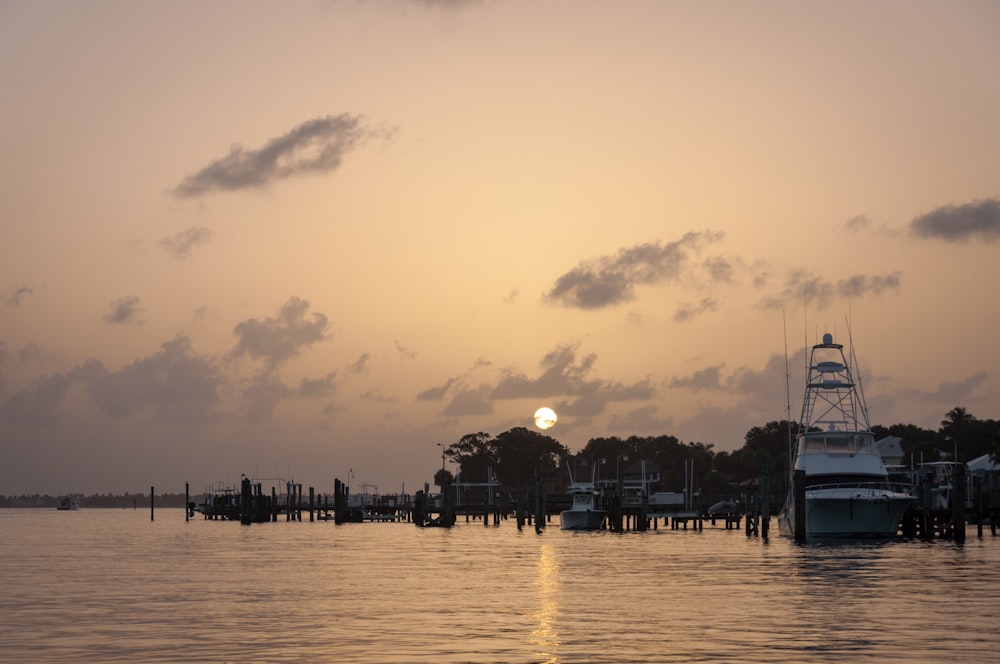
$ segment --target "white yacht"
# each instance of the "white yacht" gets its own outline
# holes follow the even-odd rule
[[[58,510],[69,511],[74,511],[79,509],[80,505],[80,501],[78,497],[74,495],[64,495],[58,497],[57,508]]]
[[[594,482],[573,482],[572,471],[570,474],[571,484],[568,492],[572,499],[571,507],[560,512],[561,530],[600,530],[604,525],[607,514],[606,510],[597,509],[596,500],[597,495]]]
[[[841,344],[834,343],[832,334],[826,333],[822,343],[812,347],[798,435],[794,452],[794,469],[805,473],[804,534],[807,539],[830,537],[890,537],[896,535],[904,512],[915,501],[912,495],[894,490],[883,461],[875,446],[863,398],[855,384]],[[778,516],[779,532],[793,537],[796,523],[794,493],[791,486],[785,504]]]

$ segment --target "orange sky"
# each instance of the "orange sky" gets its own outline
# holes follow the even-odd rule
[[[0,220],[0,493],[184,490],[250,475],[293,479],[326,491],[349,471],[383,491],[416,490],[440,466],[440,448],[467,433],[530,426],[534,409],[548,404],[560,415],[552,435],[576,452],[592,437],[669,434],[731,451],[750,427],[785,417],[785,325],[792,369],[792,414],[798,416],[803,346],[829,330],[846,344],[849,315],[873,425],[908,422],[932,428],[958,404],[980,417],[1000,418],[994,284],[1000,282],[1000,77],[1000,8],[993,2],[769,3],[438,1],[82,3],[35,1],[0,2]]]

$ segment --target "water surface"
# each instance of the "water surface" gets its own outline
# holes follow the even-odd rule
[[[145,510],[83,510],[76,512],[30,509],[0,509],[0,660],[23,662],[764,662],[993,662],[1000,643],[996,628],[1000,617],[1000,537],[978,540],[971,528],[966,543],[905,541],[801,546],[779,536],[774,527],[769,541],[746,537],[742,531],[707,526],[703,532],[663,529],[641,533],[570,533],[550,527],[541,534],[506,520],[498,527],[461,523],[449,530],[394,523],[350,524],[284,522],[251,525],[184,518],[183,510],[157,510],[155,522]]]

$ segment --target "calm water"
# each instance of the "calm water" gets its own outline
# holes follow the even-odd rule
[[[79,511],[0,509],[0,662],[665,662],[994,662],[1000,643],[1000,537],[977,539],[973,527],[966,544],[906,542],[799,547],[774,533],[768,543],[719,527],[697,532],[664,530],[627,534],[518,531],[512,520],[496,528],[462,523],[452,529],[420,529],[408,524],[273,523],[248,526],[195,519],[185,524],[183,510],[158,510],[152,523],[148,511],[83,509]]]

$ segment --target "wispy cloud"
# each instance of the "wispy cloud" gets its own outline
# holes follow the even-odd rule
[[[203,244],[211,238],[212,233],[209,228],[202,226],[194,226],[175,234],[163,238],[159,241],[158,245],[176,258],[182,260],[189,258],[192,251],[196,246]]]
[[[680,306],[675,312],[673,318],[675,322],[686,322],[705,313],[717,310],[719,304],[712,298],[705,298],[696,304],[686,303]]]
[[[911,221],[909,227],[911,235],[921,238],[941,239],[950,242],[962,242],[977,238],[987,242],[1000,240],[1000,199],[988,198],[961,205],[951,205],[940,207],[916,218]]]
[[[680,240],[664,244],[658,243],[647,243],[621,249],[616,256],[605,256],[583,262],[575,268],[560,276],[546,297],[565,306],[586,309],[598,309],[623,303],[634,299],[634,288],[639,285],[664,283],[680,279],[691,260],[704,245],[719,241],[724,237],[720,231],[688,232]],[[722,262],[708,262],[706,266],[715,279],[728,276],[728,267]]]
[[[137,296],[126,296],[113,301],[109,306],[109,310],[103,315],[103,319],[110,324],[138,324],[143,322],[140,318],[142,311],[140,298]]]
[[[232,191],[261,188],[279,180],[299,175],[327,173],[338,168],[346,155],[370,138],[391,136],[393,130],[373,130],[366,125],[363,116],[344,114],[320,117],[304,122],[285,134],[269,141],[258,149],[247,149],[236,143],[226,156],[219,158],[183,180],[173,191],[180,198],[200,196],[214,191]]]
[[[794,270],[787,276],[785,288],[778,294],[769,296],[760,301],[759,307],[766,310],[781,309],[787,302],[808,302],[820,309],[824,309],[831,304],[835,297],[858,297],[870,294],[881,295],[891,292],[899,292],[902,285],[902,273],[898,271],[879,275],[856,275],[833,282],[803,270]]]
[[[33,289],[29,287],[23,286],[22,287],[16,288],[7,299],[7,302],[12,305],[16,306],[20,305],[26,296],[33,294]]]

